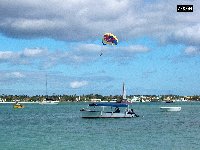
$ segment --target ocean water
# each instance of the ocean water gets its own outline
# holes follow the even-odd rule
[[[105,119],[85,119],[81,118],[80,109],[86,107],[87,103],[62,103],[58,105],[25,104],[25,109],[13,109],[11,104],[0,104],[0,150],[79,150],[140,150],[187,150],[200,149],[200,102],[179,102],[168,104],[161,102],[157,103],[135,103],[130,107],[133,107],[136,113],[142,116],[137,118]],[[160,106],[181,106],[183,109],[179,112],[160,112]]]

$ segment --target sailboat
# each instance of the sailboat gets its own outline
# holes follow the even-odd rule
[[[126,97],[126,92],[125,83],[123,82],[122,94],[122,98],[119,102],[118,100],[118,103],[129,103],[131,102],[128,102],[127,98]]]
[[[46,77],[46,98],[44,99],[40,102],[38,103],[43,105],[44,104],[58,104],[59,102],[60,101],[52,100],[54,99],[48,97],[47,90],[47,74]]]

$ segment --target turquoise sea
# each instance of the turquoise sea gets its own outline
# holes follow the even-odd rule
[[[0,150],[187,150],[200,149],[200,102],[179,102],[168,104],[161,102],[152,102],[150,103],[135,103],[130,107],[133,107],[136,113],[142,116],[137,118],[105,119],[85,119],[81,118],[80,109],[86,107],[87,103],[62,103],[58,105],[25,104],[25,109],[13,109],[11,104],[0,104]],[[179,112],[160,112],[160,106],[181,106],[182,110]]]

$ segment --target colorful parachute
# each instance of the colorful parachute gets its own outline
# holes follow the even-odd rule
[[[106,44],[111,45],[117,45],[118,43],[118,39],[114,34],[110,33],[105,33],[102,40],[103,45],[108,45]]]

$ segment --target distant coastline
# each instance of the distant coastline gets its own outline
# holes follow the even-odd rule
[[[0,101],[0,104],[15,104],[17,102],[10,102],[2,101],[4,102]],[[20,103],[25,103],[36,104],[40,102],[28,102],[20,101]]]
[[[113,95],[105,96],[97,94],[82,95],[78,95],[74,94],[76,95],[55,95],[49,96],[48,97],[54,100],[62,102],[116,102],[122,99],[122,95]],[[200,101],[200,95],[189,96],[171,95],[131,95],[127,96],[127,101],[132,102],[157,102],[182,101],[182,102],[187,101]],[[39,102],[44,100],[47,96],[46,96],[42,95],[31,96],[25,95],[6,95],[2,94],[1,96],[0,94],[0,103],[14,103],[17,101],[18,101],[22,103],[39,103]]]

